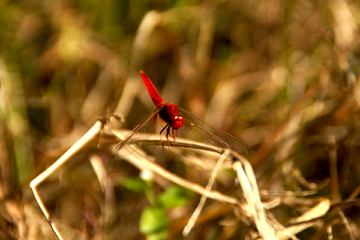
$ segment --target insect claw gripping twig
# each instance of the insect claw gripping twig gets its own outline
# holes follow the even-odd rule
[[[174,128],[172,128],[172,136],[170,133],[170,136],[174,139],[172,140],[176,141],[174,132]]]
[[[174,141],[176,140],[175,137],[170,134],[170,130],[171,126],[170,125],[166,125],[160,132],[160,138],[161,144],[163,148],[164,153],[165,151],[164,146],[161,134],[162,134],[162,133],[166,128],[166,138],[170,146],[173,147],[173,146],[170,140],[169,141],[169,136],[171,136],[174,140]]]
[[[169,136],[171,136],[174,140],[175,142],[175,137],[172,135],[171,135],[170,131],[171,127],[169,124],[167,130],[166,135],[167,141],[168,141],[171,147],[173,147],[173,146],[170,140],[169,141]]]

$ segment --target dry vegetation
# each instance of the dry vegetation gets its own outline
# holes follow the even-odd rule
[[[253,166],[263,201],[278,201],[278,205],[266,213],[286,227],[293,226],[296,217],[308,212],[321,201],[330,200],[331,208],[316,219],[306,218],[309,224],[296,235],[299,239],[360,239],[360,213],[359,205],[360,181],[360,30],[360,6],[358,0],[244,1],[182,1],[178,0],[154,1],[35,1],[1,1],[0,7],[0,239],[57,239],[36,202],[29,185],[30,181],[52,164],[95,123],[98,116],[104,116],[108,111],[122,114],[127,118],[121,129],[133,129],[155,108],[141,82],[139,70],[144,70],[154,83],[165,100],[174,103],[204,118],[210,123],[242,139],[252,150],[246,157]],[[135,165],[114,155],[115,141],[102,134],[101,141],[88,145],[39,186],[39,192],[53,218],[67,239],[164,239],[183,239],[181,232],[201,197],[193,190],[185,190],[157,174],[150,174],[144,165]],[[235,206],[210,198],[205,206],[197,225],[186,239],[256,239],[257,228],[252,219]],[[158,146],[146,146],[155,161],[174,175],[205,186],[218,157],[204,152],[171,148],[165,155]],[[246,204],[242,189],[235,180],[236,176],[228,160],[218,175],[214,190]]]

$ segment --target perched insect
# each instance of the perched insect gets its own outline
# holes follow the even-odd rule
[[[219,147],[233,150],[239,153],[248,153],[249,149],[245,143],[225,132],[211,125],[204,120],[188,111],[181,108],[174,104],[168,103],[163,100],[152,82],[146,74],[142,71],[140,71],[142,79],[156,107],[156,108],[146,119],[143,123],[139,125],[133,130],[117,145],[116,149],[120,149],[129,144],[138,140],[143,133],[147,132],[148,126],[154,123],[159,118],[165,122],[166,124],[160,132],[160,139],[164,150],[164,147],[161,135],[166,130],[166,138],[170,145],[172,145],[169,136],[176,142],[175,131],[180,138],[179,130],[182,129],[182,137],[189,138],[189,139],[210,144]]]

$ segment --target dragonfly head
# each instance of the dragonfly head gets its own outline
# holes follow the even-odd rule
[[[178,129],[184,124],[185,120],[183,117],[184,116],[178,115],[174,115],[170,117],[170,125],[173,129],[177,130]]]

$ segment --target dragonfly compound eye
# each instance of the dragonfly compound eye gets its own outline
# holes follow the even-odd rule
[[[175,116],[171,116],[170,123],[171,121],[171,127],[174,129],[178,129],[183,125],[185,121],[183,117],[180,115],[173,115]]]

